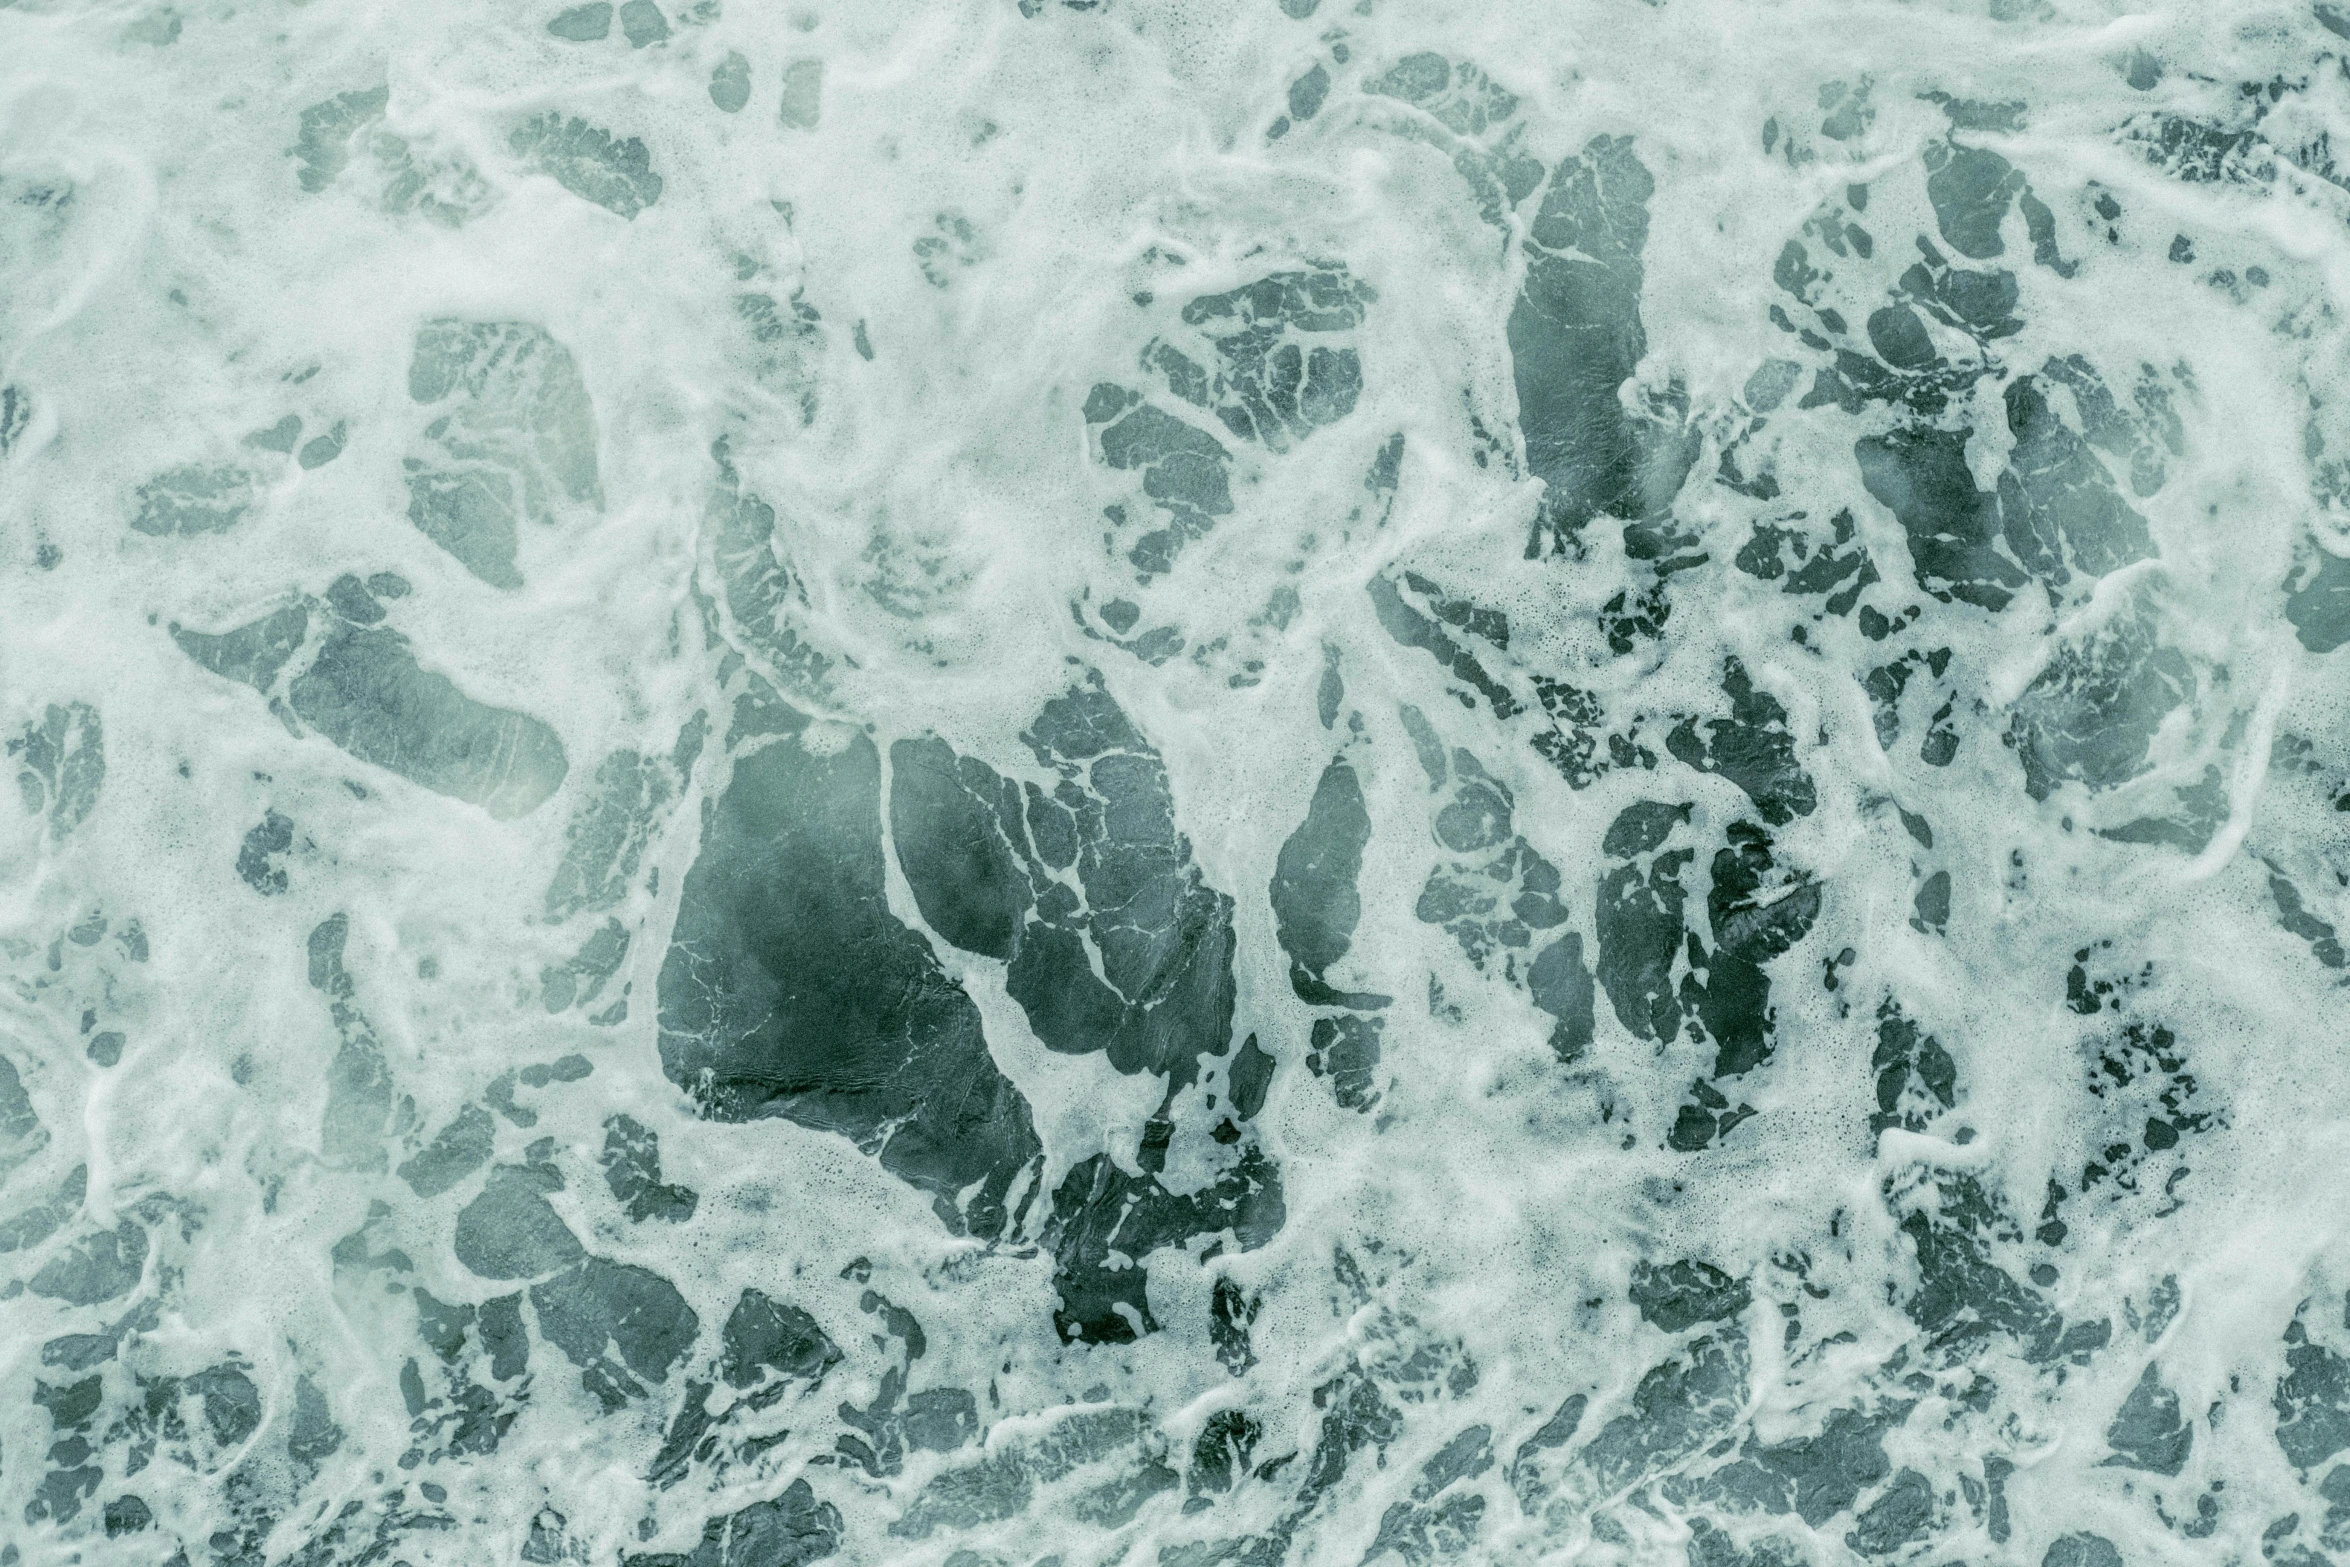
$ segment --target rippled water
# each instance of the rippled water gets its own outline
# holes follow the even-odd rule
[[[2350,6],[1332,0],[979,0],[931,5],[18,4],[0,10],[0,735],[20,802],[0,812],[0,1563],[1031,1567],[1507,1563],[2317,1564],[2350,1550],[2350,1037],[2340,925],[2350,901],[2350,147]]]

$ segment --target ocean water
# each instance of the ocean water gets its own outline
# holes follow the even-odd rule
[[[0,1564],[1158,1567],[1508,1563],[2106,1567],[2350,1559],[2350,443],[2350,7],[1927,0],[986,0],[385,6],[358,0],[18,0],[0,9],[0,959]]]

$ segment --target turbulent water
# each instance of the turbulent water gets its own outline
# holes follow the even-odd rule
[[[2100,1567],[2350,1561],[2350,653],[2350,5],[2022,0],[1439,4],[1429,0],[633,0],[540,6],[20,0],[0,10],[0,873],[0,1564],[1144,1567],[1510,1563]]]

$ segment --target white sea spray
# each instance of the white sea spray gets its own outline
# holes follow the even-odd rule
[[[2350,9],[2065,4],[1036,0],[910,5],[60,5],[0,8],[0,740],[20,805],[0,816],[0,1563],[1299,1564],[2326,1561],[2350,1546],[2350,1256],[2340,1236],[2350,466],[2343,312]]]

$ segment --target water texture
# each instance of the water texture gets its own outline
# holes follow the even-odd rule
[[[0,25],[0,1567],[862,1567],[1431,1567],[1443,1563],[2116,1567],[2350,1562],[2350,6],[2027,0],[864,0],[860,3],[12,0]]]

